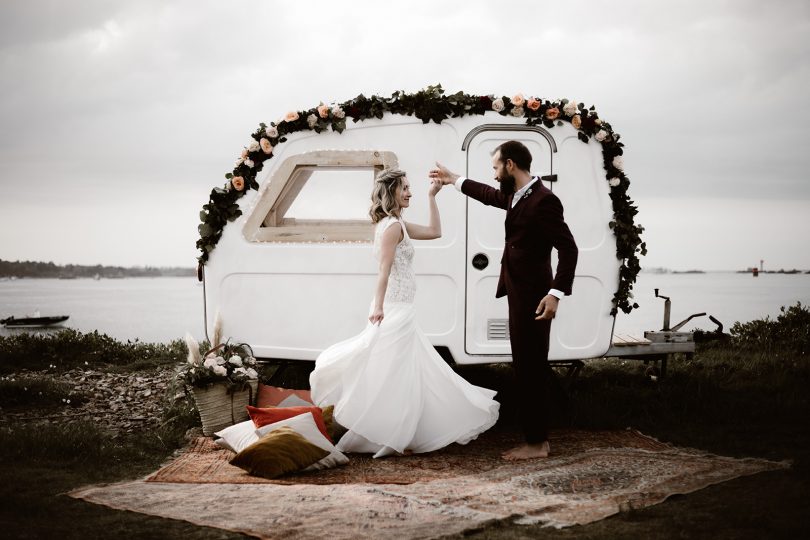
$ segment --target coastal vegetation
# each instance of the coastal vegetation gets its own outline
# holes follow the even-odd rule
[[[63,279],[86,278],[163,277],[171,276],[184,277],[196,276],[195,268],[171,267],[130,267],[95,265],[57,265],[52,262],[14,261],[8,261],[0,259],[0,278],[59,278]]]
[[[784,308],[778,317],[735,323],[725,335],[705,331],[694,358],[677,357],[670,362],[666,378],[652,379],[642,361],[613,358],[587,361],[581,375],[568,387],[568,405],[557,419],[558,426],[585,429],[637,429],[660,440],[723,455],[793,461],[789,470],[759,474],[723,483],[640,510],[630,510],[591,525],[557,530],[498,522],[464,537],[483,538],[547,537],[552,538],[642,537],[727,538],[805,538],[810,530],[805,498],[810,486],[810,429],[805,419],[810,415],[810,361],[810,310],[800,303]],[[65,374],[83,369],[141,373],[164,370],[173,374],[186,357],[185,347],[179,339],[168,344],[122,343],[104,335],[67,330],[46,336],[22,334],[0,338],[0,457],[6,465],[0,469],[0,522],[7,538],[90,538],[125,536],[129,538],[239,538],[239,534],[97,506],[69,498],[61,494],[87,484],[139,478],[155,470],[178,448],[185,444],[187,432],[200,424],[191,402],[177,386],[152,397],[163,404],[158,428],[133,433],[110,433],[91,419],[17,423],[8,423],[6,413],[24,410],[45,416],[61,407],[74,407],[66,399],[93,399],[92,395],[72,393],[68,382],[42,383],[43,373]],[[496,387],[504,404],[501,422],[493,429],[514,430],[509,368],[503,366],[459,366],[458,371],[473,382]],[[306,386],[308,365],[298,363],[273,382],[288,386]],[[275,370],[268,367],[260,375],[265,381]]]

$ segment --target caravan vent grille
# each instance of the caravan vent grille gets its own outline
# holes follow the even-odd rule
[[[491,319],[487,321],[487,340],[509,340],[510,338],[508,323],[508,319]]]

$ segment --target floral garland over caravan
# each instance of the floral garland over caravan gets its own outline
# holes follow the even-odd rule
[[[568,121],[577,131],[579,139],[586,143],[592,137],[602,145],[606,180],[609,184],[614,216],[609,225],[617,238],[617,256],[622,262],[618,289],[614,296],[612,314],[621,309],[627,314],[639,305],[631,302],[633,285],[640,270],[639,255],[646,255],[646,245],[641,240],[642,227],[634,223],[637,208],[627,194],[629,180],[624,172],[623,157],[623,144],[611,125],[599,118],[594,108],[566,99],[552,101],[518,94],[512,97],[478,96],[460,92],[446,96],[440,84],[412,94],[397,91],[389,98],[361,95],[343,103],[328,105],[322,103],[310,110],[289,112],[277,123],[261,124],[239,156],[232,171],[224,176],[229,181],[222,187],[215,187],[200,214],[199,239],[195,245],[202,251],[197,261],[203,265],[220,239],[224,226],[241,215],[237,202],[249,189],[258,189],[257,175],[262,169],[265,161],[272,158],[275,147],[285,142],[287,134],[310,130],[318,133],[330,129],[339,133],[345,131],[347,117],[356,122],[370,118],[382,118],[385,113],[414,116],[426,123],[470,115],[483,115],[490,110],[502,115],[526,119],[527,126],[543,125],[549,129]]]

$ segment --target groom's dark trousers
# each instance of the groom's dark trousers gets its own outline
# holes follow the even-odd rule
[[[461,186],[462,193],[485,204],[506,210],[505,227],[505,245],[496,297],[507,296],[509,311],[509,324],[513,366],[517,382],[516,397],[521,427],[528,443],[538,443],[548,440],[548,429],[551,404],[550,398],[551,386],[554,375],[548,363],[548,356],[551,321],[535,321],[537,306],[553,287],[567,295],[571,294],[578,253],[575,241],[563,216],[563,207],[559,199],[538,180],[513,208],[512,203],[513,196],[485,184],[465,179]],[[559,253],[556,274],[552,277],[551,258],[552,247]]]

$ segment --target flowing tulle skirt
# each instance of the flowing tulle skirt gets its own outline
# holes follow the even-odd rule
[[[413,303],[388,303],[386,307],[384,321],[379,325],[368,325],[361,334],[331,346],[319,356],[310,379],[313,400],[320,406],[335,405],[334,416],[338,423],[348,429],[336,446],[344,452],[374,453],[376,457],[408,451],[416,453],[430,452],[456,442],[464,445],[494,425],[498,417],[499,403],[492,399],[497,392],[470,384],[452,370],[436,351],[416,323]]]

